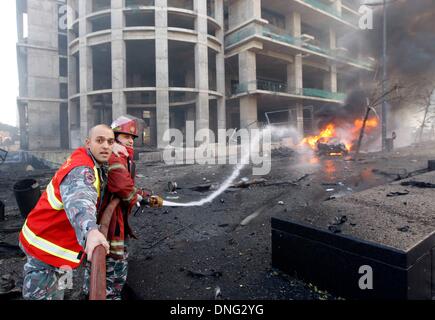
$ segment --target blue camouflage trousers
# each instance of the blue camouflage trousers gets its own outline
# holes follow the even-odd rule
[[[46,264],[28,255],[27,256],[27,262],[24,267],[23,291],[22,289],[23,298],[27,300],[63,300],[64,298],[66,289],[72,289],[72,285],[73,269],[62,269],[56,268]],[[116,260],[108,256],[106,262],[106,278],[107,288],[106,290],[107,300],[121,300],[121,292],[126,282],[128,269],[128,253],[125,249],[124,258],[120,260]],[[84,273],[84,279],[82,291],[83,295],[89,295],[89,290],[90,268],[91,264],[87,261]]]
[[[121,300],[121,293],[127,279],[128,269],[128,254],[127,249],[125,249],[123,259],[116,260],[109,256],[107,256],[106,263],[106,300]],[[89,292],[89,286],[90,274],[91,266],[89,262],[86,264],[85,273],[83,287],[83,292],[87,295]]]
[[[72,270],[62,270],[46,264],[28,255],[27,256],[27,262],[24,266],[24,274],[22,294],[24,299],[29,300],[63,300],[67,281],[68,283],[68,277],[72,277]],[[69,275],[67,273],[71,271]]]

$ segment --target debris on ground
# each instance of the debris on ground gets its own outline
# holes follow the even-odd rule
[[[388,172],[377,169],[373,169],[372,172],[375,174],[381,175],[386,177],[394,179],[395,181],[402,180],[408,177],[408,174],[406,170],[403,170],[406,172],[404,173]]]
[[[16,286],[16,282],[15,281],[10,274],[7,274],[0,277],[0,300],[7,300],[16,298],[21,295],[22,290]]]
[[[204,272],[188,270],[186,274],[190,277],[195,278],[203,278],[208,277],[219,278],[223,276],[222,272],[213,270],[209,272]]]
[[[328,225],[328,230],[331,231],[331,232],[336,234],[341,233],[341,229],[338,226],[334,225],[330,225],[329,227]]]
[[[240,222],[240,226],[245,226],[249,224],[250,222],[256,218],[263,212],[267,209],[270,209],[273,205],[271,204],[275,203],[276,200],[281,197],[288,192],[286,191],[284,192],[282,192],[276,196],[266,201],[266,204],[257,209],[255,212],[248,216]]]
[[[0,233],[7,234],[11,234],[20,232],[22,228],[21,226],[16,226],[18,227],[0,227]]]
[[[410,181],[406,182],[402,182],[401,185],[404,186],[409,186],[421,188],[435,188],[435,184],[425,182],[417,181]]]
[[[285,158],[292,157],[296,155],[296,152],[292,149],[288,147],[281,147],[283,146],[276,148],[271,151],[271,156],[274,158],[280,157]]]
[[[3,259],[14,257],[24,256],[24,254],[22,250],[21,250],[19,246],[15,245],[7,244],[9,243],[0,242],[0,258]]]
[[[391,158],[387,163],[377,155],[364,154],[365,161],[349,161],[342,157],[320,159],[314,166],[298,159],[281,157],[273,160],[271,172],[263,179],[253,176],[249,166],[241,170],[239,179],[234,181],[233,188],[220,195],[212,202],[199,207],[162,208],[155,211],[145,209],[144,214],[130,217],[131,226],[139,239],[130,242],[129,283],[142,299],[184,299],[189,300],[214,299],[325,299],[316,288],[283,273],[265,271],[271,266],[270,218],[274,216],[292,218],[293,213],[303,207],[321,204],[326,197],[335,198],[350,194],[349,186],[357,192],[376,186],[389,183],[400,177],[405,177],[415,170],[426,165],[426,161],[409,162],[416,157],[414,152],[407,158]],[[205,198],[205,194],[220,186],[233,173],[234,165],[205,166],[195,165],[185,165],[172,168],[160,163],[139,163],[136,170],[142,187],[175,201],[177,196],[183,203],[194,202]],[[33,164],[35,171],[27,173],[23,164],[20,171],[7,172],[7,163],[0,166],[0,200],[5,202],[6,221],[0,224],[0,243],[15,245],[23,221],[18,211],[11,186],[19,179],[30,177],[37,180],[42,187],[50,181],[55,170],[38,168]],[[19,287],[22,268],[25,262],[20,249],[16,246],[10,251],[0,247],[0,275],[12,274],[15,279],[15,287]],[[325,231],[340,234],[356,226],[350,213],[337,212],[326,223]],[[392,172],[392,175],[372,174],[373,167],[382,172]],[[168,182],[177,181],[177,189],[167,187]],[[396,191],[407,189],[412,193],[419,190],[399,186]],[[408,198],[389,198],[402,204]],[[412,228],[405,226],[399,232],[413,232]],[[405,224],[413,225],[405,221],[393,227],[393,231]],[[11,283],[5,280],[5,288],[12,288]],[[416,183],[422,187],[435,187],[427,184]],[[324,189],[334,189],[335,192],[326,193]],[[424,157],[435,159],[435,151],[432,156]],[[311,225],[315,220],[306,219]],[[406,172],[399,168],[407,168]],[[335,299],[332,295],[327,299]]]
[[[267,180],[262,178],[260,179],[254,179],[250,181],[248,180],[242,180],[239,182],[231,185],[230,187],[233,188],[247,188],[256,185],[262,185],[267,182]]]
[[[221,290],[219,286],[218,285],[215,289],[215,300],[219,300],[222,299],[222,294]]]
[[[396,229],[401,232],[409,232],[410,231],[410,227],[409,226],[406,226]]]
[[[410,192],[407,190],[403,191],[401,191],[391,192],[387,194],[387,197],[394,197],[408,195]]]
[[[348,220],[347,216],[343,215],[344,216],[335,217],[335,220],[334,225],[342,225],[348,221]]]
[[[428,168],[422,168],[424,169],[420,169],[410,172],[409,173],[406,169],[402,169],[403,173],[393,172],[388,172],[377,169],[372,169],[372,172],[379,175],[382,175],[389,178],[394,178],[395,181],[403,180],[418,175],[428,172]]]

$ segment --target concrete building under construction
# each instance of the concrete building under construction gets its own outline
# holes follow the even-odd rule
[[[65,149],[79,147],[91,126],[100,123],[109,123],[122,114],[130,114],[144,120],[144,135],[137,144],[162,148],[168,143],[163,140],[164,133],[170,128],[185,130],[185,121],[194,120],[196,129],[242,128],[269,123],[291,124],[302,134],[312,131],[316,109],[326,104],[343,104],[348,88],[373,71],[374,61],[361,56],[360,48],[346,45],[346,35],[358,32],[358,8],[353,1],[335,0],[114,0],[17,0],[17,17],[18,41],[17,48],[20,89],[18,101],[22,149]]]

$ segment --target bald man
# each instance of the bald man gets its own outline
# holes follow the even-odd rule
[[[105,125],[98,125],[90,130],[85,146],[74,151],[68,159],[56,173],[35,207],[28,216],[20,234],[20,246],[27,256],[27,262],[24,267],[23,298],[30,300],[63,300],[66,287],[72,283],[72,270],[80,266],[85,257],[90,261],[94,250],[98,245],[103,245],[109,254],[109,245],[104,235],[99,232],[97,222],[97,213],[99,209],[107,181],[107,162],[111,155],[115,137],[112,129]]]

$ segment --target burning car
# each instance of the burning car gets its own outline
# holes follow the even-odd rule
[[[344,156],[348,155],[348,149],[347,149],[345,144],[340,142],[336,139],[330,139],[322,138],[318,140],[317,145],[317,154],[320,156]]]
[[[311,135],[304,138],[299,145],[304,147],[307,146],[317,153],[318,156],[347,156],[349,152],[354,150],[354,144],[358,141],[364,122],[362,119],[354,119],[356,120],[340,124],[329,123],[323,127],[317,135]],[[375,116],[366,121],[365,128],[366,135],[379,127],[379,121]]]

